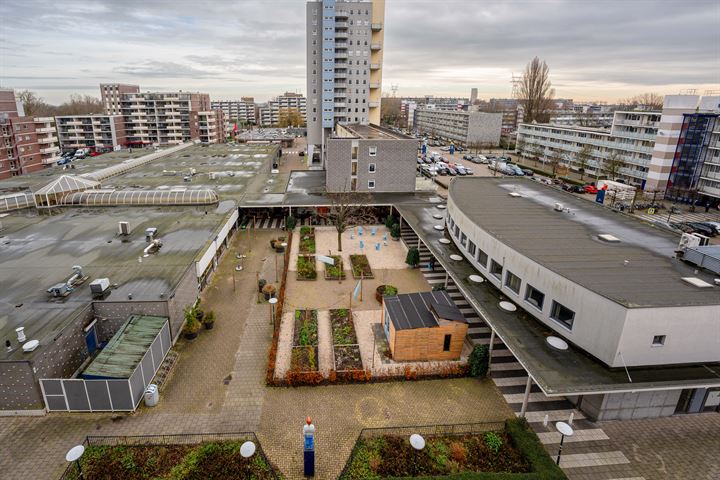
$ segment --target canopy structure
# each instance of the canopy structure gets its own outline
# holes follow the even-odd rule
[[[61,175],[33,193],[36,207],[40,208],[56,206],[61,203],[62,199],[67,195],[71,193],[84,191],[90,189],[96,189],[100,187],[100,182],[94,180],[73,175]]]
[[[12,194],[0,196],[0,212],[15,210],[31,207],[33,204],[33,200],[32,195],[24,193],[15,193]]]
[[[211,189],[191,189],[177,188],[168,190],[95,190],[73,193],[63,198],[62,205],[99,206],[118,206],[122,205],[135,206],[164,206],[187,205],[206,205],[218,203],[218,197],[215,191]]]

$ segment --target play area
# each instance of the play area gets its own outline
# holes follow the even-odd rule
[[[441,310],[450,320],[438,317],[435,309],[450,308],[451,301],[445,292],[433,292],[416,264],[408,265],[408,249],[402,241],[393,239],[389,228],[383,225],[365,225],[350,228],[341,234],[342,251],[338,244],[338,231],[332,226],[299,227],[294,230],[290,248],[283,313],[280,322],[274,377],[278,380],[285,379],[290,372],[318,373],[327,379],[341,373],[366,372],[373,377],[404,377],[410,371],[418,375],[429,375],[457,370],[466,363],[471,348],[465,344],[466,324],[455,317],[460,312]],[[392,329],[383,327],[386,299],[393,299],[393,315],[406,315],[400,307],[406,303],[402,294],[419,295],[418,311],[413,310],[411,321],[404,320]],[[392,347],[397,344],[404,351],[394,360]],[[446,339],[448,331],[455,334],[452,340]],[[448,304],[442,307],[434,304],[443,301]]]

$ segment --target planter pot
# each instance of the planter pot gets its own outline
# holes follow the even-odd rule
[[[265,285],[264,284],[262,285],[258,285],[258,293],[263,293],[262,291]]]
[[[184,335],[185,339],[190,340],[194,339],[198,336],[198,332],[185,332]]]
[[[204,312],[201,311],[197,313],[197,319],[201,324],[205,315]]]
[[[393,241],[399,241],[400,239],[400,237],[391,237]]]
[[[271,294],[269,293],[264,293],[263,292],[264,298],[267,302],[271,298]]]
[[[283,253],[285,250],[285,248],[281,246],[282,247],[276,247],[275,249],[276,253]]]
[[[206,330],[209,330],[214,328],[214,321],[212,322],[205,322],[204,325]]]

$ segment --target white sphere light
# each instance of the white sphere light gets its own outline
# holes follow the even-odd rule
[[[240,450],[241,456],[245,458],[249,458],[255,453],[256,449],[256,448],[255,444],[251,441],[246,441],[241,445]]]
[[[421,435],[417,434],[412,434],[410,437],[410,443],[413,448],[417,450],[422,450],[425,446],[426,443],[424,439]]]

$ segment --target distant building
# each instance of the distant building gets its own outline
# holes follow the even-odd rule
[[[121,98],[123,94],[130,93],[139,93],[141,88],[137,85],[121,84],[113,83],[115,84],[100,84],[101,100],[106,115],[121,115],[122,113]]]
[[[499,144],[503,117],[501,113],[489,113],[474,111],[460,111],[442,110],[427,106],[415,110],[415,116],[414,127],[417,132],[423,134],[428,134],[436,138],[464,146],[475,144],[487,146],[495,146]]]
[[[218,109],[214,109],[208,111],[200,112],[198,113],[199,135],[200,142],[207,144],[224,143],[227,135],[223,110]]]
[[[52,117],[34,117],[26,116],[21,102],[16,100],[14,91],[10,89],[0,89],[0,138],[3,148],[0,148],[0,179],[6,178],[40,170],[55,163],[58,159],[59,149],[55,121]]]
[[[80,148],[86,148],[96,152],[105,152],[120,148],[127,144],[123,117],[119,115],[73,115],[69,116],[59,116],[55,117],[60,145],[63,152]]]
[[[471,90],[470,99],[469,101],[470,105],[474,105],[478,98],[478,89],[476,88],[472,88]]]
[[[297,126],[302,126],[306,120],[306,99],[302,94],[287,92],[259,107],[259,115],[260,125],[267,127],[275,127],[280,126],[282,120],[285,116],[285,123],[289,120]]]
[[[224,100],[211,102],[212,109],[221,109],[227,122],[232,123],[238,122],[238,123],[247,125],[249,124],[253,125],[257,123],[256,110],[256,105],[253,97],[241,97],[241,100]],[[238,124],[238,128],[242,127]]]
[[[411,192],[415,190],[417,147],[417,139],[374,125],[342,125],[338,124],[334,133],[326,141],[326,188],[328,192],[360,191],[365,192]]]

